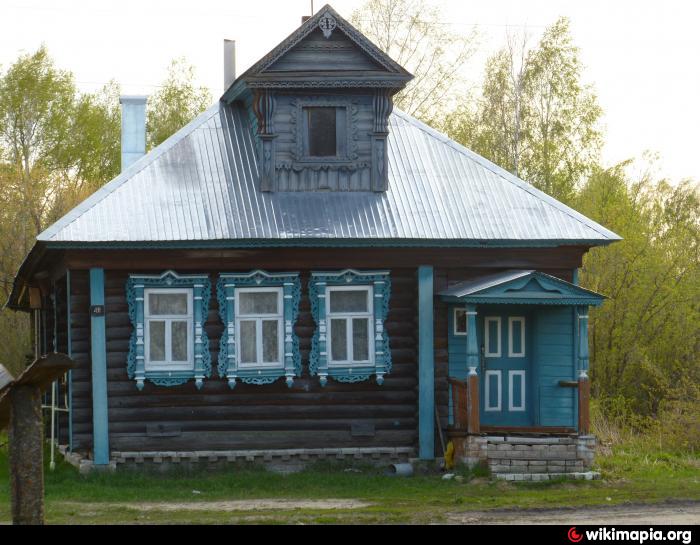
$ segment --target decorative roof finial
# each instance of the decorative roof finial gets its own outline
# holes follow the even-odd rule
[[[326,12],[319,20],[319,27],[322,31],[325,38],[327,39],[331,37],[333,30],[337,27],[337,22],[335,18],[330,14]]]

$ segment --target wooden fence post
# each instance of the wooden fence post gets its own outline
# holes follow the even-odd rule
[[[18,385],[10,390],[11,411],[9,429],[9,447],[10,481],[13,523],[19,525],[44,525],[44,487],[43,464],[43,439],[41,411],[41,391],[36,385]]]
[[[480,433],[479,401],[479,382],[477,373],[475,368],[471,367],[469,371],[468,382],[469,393],[468,394],[469,405],[468,428],[468,433]]]
[[[43,425],[42,420],[41,393],[69,370],[75,367],[75,362],[63,354],[53,353],[37,359],[22,372],[20,376],[16,379],[0,364],[0,432],[8,426],[11,505],[13,525],[39,525],[44,524]]]

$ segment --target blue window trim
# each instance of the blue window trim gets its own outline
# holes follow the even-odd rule
[[[198,389],[202,387],[204,378],[211,377],[211,358],[205,324],[207,319],[211,294],[211,283],[208,275],[179,275],[170,269],[160,275],[130,275],[126,285],[129,316],[133,329],[130,340],[127,368],[129,378],[134,379],[139,390],[143,389],[145,379],[159,386],[174,386],[183,384],[193,378]],[[194,366],[192,370],[164,371],[146,371],[145,364],[144,290],[148,288],[191,288],[193,292],[193,314]]]
[[[219,311],[224,327],[220,342],[220,349],[218,359],[218,375],[228,380],[229,387],[233,389],[237,380],[256,385],[270,384],[285,376],[288,387],[292,387],[294,378],[301,376],[301,360],[298,335],[293,331],[298,315],[301,287],[298,272],[270,273],[260,270],[256,270],[249,273],[221,273],[217,282],[217,298],[219,305]],[[235,290],[242,287],[283,287],[284,351],[284,368],[239,368],[236,350],[235,328]]]
[[[379,385],[383,384],[384,376],[391,371],[392,362],[388,336],[385,331],[385,322],[388,314],[391,284],[389,271],[360,271],[348,269],[337,272],[312,272],[309,284],[309,292],[312,314],[316,327],[312,341],[309,368],[311,376],[318,375],[322,386],[327,385],[328,376],[339,382],[354,383],[368,380],[374,374]],[[326,288],[330,286],[373,286],[374,297],[373,306],[374,340],[374,364],[342,367],[329,366],[327,354],[326,295]]]

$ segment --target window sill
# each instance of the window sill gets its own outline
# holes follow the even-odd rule
[[[137,389],[142,390],[144,386],[144,381],[147,380],[158,386],[178,386],[184,384],[195,377],[198,390],[202,385],[202,379],[205,377],[196,377],[195,372],[192,368],[188,369],[155,369],[151,368],[145,370],[145,375],[143,380],[137,379]]]

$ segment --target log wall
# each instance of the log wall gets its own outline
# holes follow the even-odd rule
[[[73,373],[73,448],[88,453],[92,447],[92,412],[90,358],[89,280],[87,266],[103,266],[106,270],[105,302],[107,335],[108,393],[110,450],[117,451],[320,448],[394,446],[417,447],[417,264],[434,264],[436,293],[452,283],[516,266],[534,268],[570,281],[573,268],[579,266],[585,247],[529,250],[477,250],[457,249],[425,250],[329,249],[210,251],[77,251],[66,253],[66,266],[71,269],[71,303],[72,353],[79,366]],[[201,390],[195,389],[194,380],[177,387],[158,387],[147,381],[141,393],[127,376],[126,363],[131,325],[128,318],[125,284],[129,273],[158,274],[170,268],[178,272],[209,272],[213,287],[219,272],[245,272],[258,268],[273,271],[302,270],[302,296],[295,330],[300,339],[303,374],[289,390],[282,379],[271,385],[259,386],[238,383],[234,391],[217,374],[218,345],[222,328],[214,292],[206,325],[213,371]],[[314,328],[308,297],[309,270],[340,270],[345,268],[390,269],[392,285],[390,309],[386,324],[392,352],[393,368],[382,387],[371,381],[345,385],[331,380],[324,389],[308,372],[308,355]],[[448,385],[447,306],[435,298],[435,346],[436,400],[443,428],[448,424]],[[436,437],[436,455],[442,455],[440,444]]]

